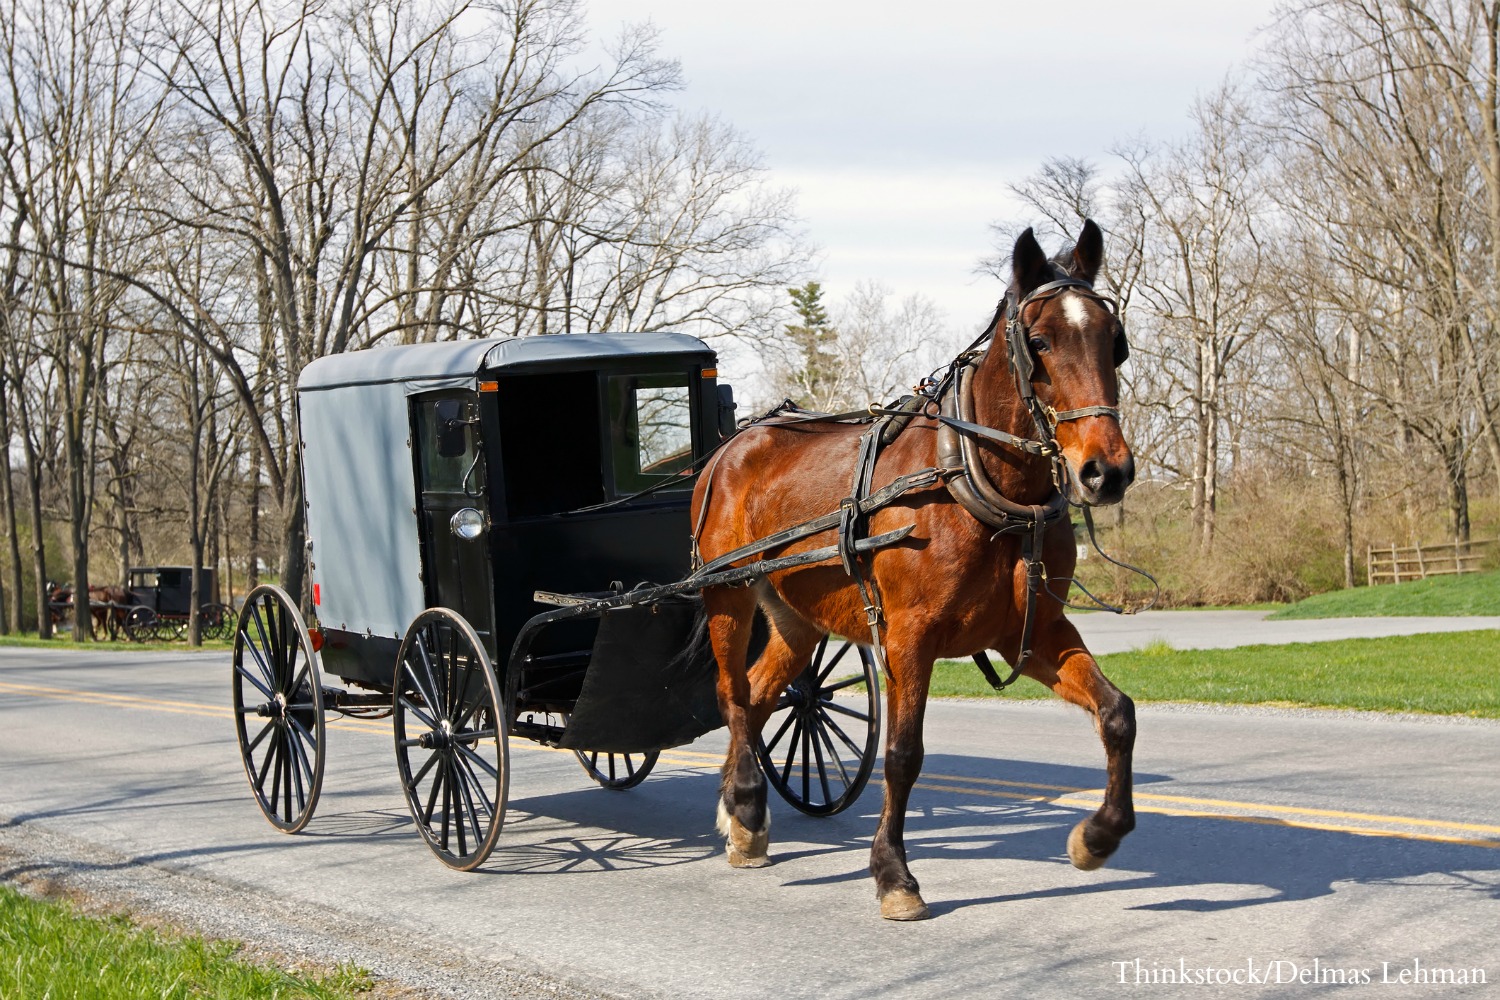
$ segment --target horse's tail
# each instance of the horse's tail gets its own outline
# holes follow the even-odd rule
[[[693,605],[693,619],[683,645],[669,664],[669,672],[694,673],[694,667],[712,658],[712,650],[708,632],[708,616],[703,598],[700,593],[686,595],[682,598]]]

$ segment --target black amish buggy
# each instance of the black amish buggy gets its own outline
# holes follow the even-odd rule
[[[192,568],[188,566],[129,567],[123,588],[90,588],[90,604],[97,621],[102,618],[111,638],[117,638],[120,633],[137,642],[183,638],[188,628],[192,604]],[[229,639],[235,626],[234,610],[225,604],[209,601],[200,604],[200,627],[203,638]],[[214,568],[201,568],[201,593],[216,594],[216,577]]]
[[[307,366],[298,383],[298,408],[314,622],[309,629],[294,599],[272,585],[251,592],[235,626],[233,697],[242,760],[260,810],[277,829],[297,833],[312,819],[323,778],[327,712],[393,718],[397,774],[418,829],[435,854],[450,867],[471,870],[487,859],[503,826],[511,735],[574,751],[590,779],[609,789],[631,788],[648,774],[662,749],[685,744],[720,725],[713,655],[690,642],[700,588],[750,580],[778,567],[831,558],[820,551],[718,571],[690,573],[689,506],[697,460],[734,428],[732,397],[718,384],[715,353],[689,335],[653,333],[563,335],[391,347],[324,357]],[[825,644],[789,688],[763,732],[760,760],[774,788],[804,813],[828,816],[853,804],[873,768],[880,723],[878,676],[866,649]],[[862,684],[860,699],[826,711],[835,691],[852,693]]]

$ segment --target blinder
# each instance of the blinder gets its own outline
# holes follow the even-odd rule
[[[1119,320],[1115,301],[1096,292],[1090,283],[1074,278],[1064,278],[1043,284],[1018,300],[1013,291],[1007,291],[1005,312],[1007,345],[1010,363],[1022,383],[1028,385],[1034,376],[1035,364],[1029,344],[1029,328],[1021,319],[1021,311],[1027,304],[1048,298],[1065,290],[1075,288],[1106,307],[1117,318],[1112,347],[1113,366],[1119,369],[1130,356],[1130,347],[1123,323]]]

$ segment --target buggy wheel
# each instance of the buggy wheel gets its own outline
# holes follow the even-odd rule
[[[200,637],[204,639],[228,639],[233,635],[235,624],[234,612],[229,606],[217,603],[210,603],[200,606]]]
[[[145,642],[152,641],[156,635],[157,616],[154,610],[144,605],[139,605],[131,608],[126,612],[121,626],[126,636],[133,642]]]
[[[631,788],[642,782],[652,770],[659,757],[659,751],[643,753],[616,753],[604,751],[574,750],[576,757],[588,776],[603,788],[614,790],[623,790]]]
[[[261,585],[250,593],[238,619],[234,643],[232,688],[238,741],[246,774],[261,812],[274,827],[287,833],[298,833],[311,819],[320,793],[325,761],[325,736],[321,676],[305,624],[289,594],[274,585]]]
[[[434,607],[420,614],[408,629],[399,652],[393,694],[392,717],[398,771],[408,807],[425,842],[445,865],[462,871],[474,870],[489,857],[502,827],[508,792],[507,718],[501,711],[500,687],[486,651],[472,627],[455,611]]]
[[[828,816],[841,812],[858,798],[870,777],[877,753],[880,727],[879,679],[872,654],[865,647],[846,642],[831,647],[825,636],[802,673],[787,686],[757,740],[757,754],[766,777],[779,794],[796,809],[811,816]],[[834,695],[863,683],[865,687],[863,702],[834,701]],[[858,652],[853,661],[846,656],[852,648]]]

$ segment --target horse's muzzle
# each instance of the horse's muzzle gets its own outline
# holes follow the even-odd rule
[[[1128,487],[1133,483],[1135,476],[1135,464],[1133,456],[1127,455],[1122,463],[1114,463],[1096,458],[1088,459],[1078,471],[1077,482],[1082,500],[1091,505],[1100,506],[1118,503],[1122,500]]]

